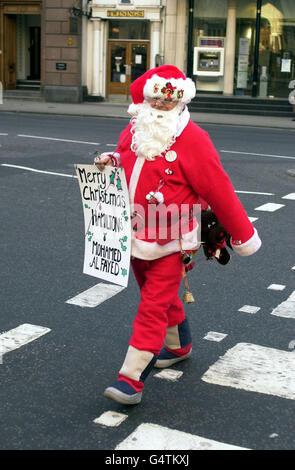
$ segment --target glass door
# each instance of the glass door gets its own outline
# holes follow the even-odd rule
[[[127,67],[127,49],[128,43],[113,43],[109,43],[108,60],[108,94],[113,94],[126,95],[126,84],[127,86],[126,72],[128,72]]]
[[[130,84],[149,69],[149,43],[145,43],[130,41],[110,41],[108,47],[108,95],[121,95],[126,97],[126,100],[130,93]]]

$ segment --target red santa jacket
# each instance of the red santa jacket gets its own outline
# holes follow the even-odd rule
[[[115,155],[120,155],[120,164],[124,169],[129,189],[131,208],[138,213],[137,223],[140,227],[140,220],[144,218],[145,224],[144,229],[133,232],[132,255],[144,259],[153,259],[180,251],[180,241],[176,239],[162,245],[157,242],[157,229],[150,227],[148,212],[149,206],[147,196],[150,192],[160,191],[163,196],[163,202],[157,206],[187,207],[192,208],[194,204],[200,203],[202,199],[207,202],[220,221],[231,235],[233,249],[242,256],[250,255],[258,250],[261,245],[260,239],[235,192],[231,182],[222,166],[217,153],[207,133],[189,119],[187,124],[168,151],[153,161],[148,161],[141,157],[137,157],[130,147],[132,139],[130,123],[121,134]],[[181,234],[182,248],[186,250],[195,249],[200,242],[196,237],[197,230],[189,228]],[[144,211],[139,215],[138,208]]]

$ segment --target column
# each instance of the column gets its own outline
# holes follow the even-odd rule
[[[92,81],[92,95],[98,96],[102,96],[101,83],[101,79],[99,71],[100,67],[99,66],[101,58],[100,56],[101,46],[101,19],[93,19],[93,46]]]
[[[234,78],[235,56],[235,50],[236,28],[236,8],[237,4],[236,0],[228,0],[227,24],[226,29],[225,59],[224,68],[225,73],[224,80],[224,95],[232,95],[234,91]]]
[[[152,21],[151,24],[151,36],[150,57],[150,68],[154,68],[156,65],[156,55],[161,53],[160,52],[160,21]]]

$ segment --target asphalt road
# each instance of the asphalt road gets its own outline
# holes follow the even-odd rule
[[[65,303],[68,299],[98,283],[98,279],[82,274],[84,247],[82,205],[77,180],[48,173],[36,173],[16,166],[51,172],[74,175],[74,163],[92,163],[91,153],[98,149],[104,151],[112,149],[127,121],[110,119],[11,114],[0,113],[1,299],[1,334],[26,323],[50,328],[50,332],[32,342],[5,354],[0,369],[0,449],[97,449],[112,450],[143,423],[150,423],[224,443],[251,449],[295,449],[294,418],[295,398],[283,398],[276,392],[250,391],[244,388],[205,382],[202,377],[219,358],[240,343],[255,345],[293,354],[290,345],[295,338],[295,318],[285,318],[271,315],[272,310],[292,294],[295,274],[294,238],[295,200],[281,198],[295,191],[295,180],[286,171],[295,168],[294,131],[228,126],[203,126],[209,133],[220,155],[224,167],[230,177],[249,216],[259,218],[254,223],[263,241],[263,247],[255,256],[244,258],[233,255],[229,265],[222,267],[214,262],[207,262],[199,252],[196,267],[190,274],[189,280],[196,302],[186,306],[193,334],[193,351],[191,359],[172,368],[184,372],[180,379],[174,382],[154,377],[156,370],[147,378],[142,404],[128,408],[103,398],[104,388],[114,381],[125,355],[139,298],[138,289],[132,274],[127,289],[95,308],[83,308]],[[107,411],[120,412],[128,416],[120,426],[112,427],[96,424],[92,421]],[[285,204],[275,212],[256,211],[264,203]],[[227,335],[221,342],[209,341],[203,338],[211,331]],[[244,305],[259,306],[260,310],[254,314],[238,311]],[[284,290],[267,289],[270,284],[284,285]],[[237,369],[237,379],[244,372]],[[271,381],[278,379],[269,372]]]

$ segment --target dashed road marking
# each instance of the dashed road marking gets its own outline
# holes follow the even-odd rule
[[[102,415],[92,421],[96,424],[99,424],[105,426],[112,427],[116,427],[118,426],[124,421],[128,418],[128,415],[122,413],[111,411],[107,411],[102,414]]]
[[[247,191],[239,190],[235,190],[236,193],[247,194],[257,195],[274,196],[274,193],[263,192]]]
[[[241,389],[248,391],[272,395],[288,399],[295,400],[295,356],[294,352],[288,352],[280,350],[247,343],[239,343],[229,350],[215,364],[214,363],[202,377],[203,381],[213,384]]]
[[[221,341],[226,337],[227,337],[227,334],[220,333],[218,332],[211,331],[206,334],[203,339],[210,341],[220,342]]]
[[[274,158],[283,159],[288,159],[295,160],[295,157],[293,156],[278,155],[268,154],[253,153],[249,152],[238,151],[220,150],[221,153],[239,154],[244,155],[257,156]]]
[[[282,197],[282,199],[295,200],[295,193],[290,193]]]
[[[99,283],[83,292],[70,299],[66,301],[66,303],[76,305],[82,307],[88,307],[93,308],[97,306],[125,289],[124,287],[112,284]]]
[[[52,172],[43,170],[40,170],[28,167],[10,164],[1,164],[1,166],[15,168],[33,172],[46,174],[50,175],[67,177],[72,178],[77,178],[77,176],[68,174]]]
[[[26,135],[19,134],[18,137],[25,138],[37,139],[44,140],[56,141],[70,143],[84,144],[91,145],[96,145],[98,146],[102,144],[95,142],[81,141],[77,140],[65,139],[49,137],[40,136]]]
[[[273,212],[280,209],[286,205],[274,203],[267,203],[255,208],[255,210],[260,211]]]
[[[271,313],[273,315],[286,318],[295,318],[295,291],[293,291],[293,292],[287,299],[287,300],[278,305]]]
[[[155,374],[154,377],[167,380],[170,381],[177,381],[183,374],[183,372],[181,371],[170,369],[166,368],[168,369],[164,369],[160,372]]]
[[[29,324],[23,324],[19,326],[4,333],[0,334],[0,360],[4,354],[19,348],[24,345],[38,338],[51,331],[50,329],[45,327]]]
[[[116,446],[115,450],[187,450],[250,450],[245,448],[227,444],[195,435],[172,429],[155,424],[149,423],[142,423],[124,440]]]
[[[275,290],[280,291],[284,290],[287,287],[284,285],[276,284],[272,284],[268,286],[267,289],[271,290]]]
[[[256,217],[248,217],[251,223],[252,221],[252,223],[258,220],[258,218]]]
[[[247,305],[245,305],[238,310],[239,311],[252,314],[256,314],[260,309],[260,307]]]

